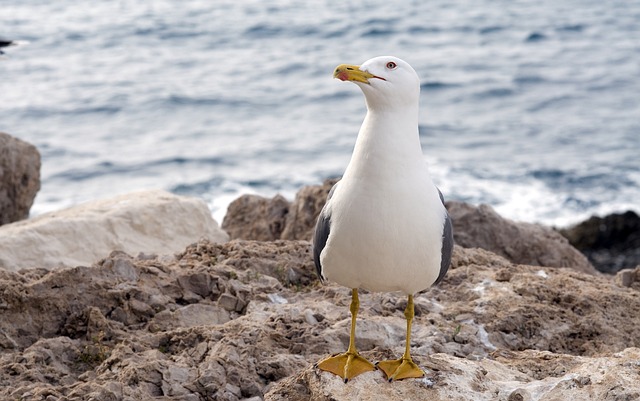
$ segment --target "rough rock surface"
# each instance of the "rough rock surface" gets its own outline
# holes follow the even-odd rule
[[[640,217],[633,211],[613,214],[603,217],[594,216],[585,221],[567,229],[563,229],[559,232],[566,237],[570,243],[586,255],[598,270],[609,273],[614,273],[622,269],[634,267],[640,265]]]
[[[299,191],[289,209],[285,227],[281,237],[282,239],[295,240],[299,239],[310,240],[313,238],[317,218],[325,204],[331,188],[340,180],[336,179],[326,179],[322,185],[306,186]]]
[[[40,169],[41,163],[39,151],[32,145],[0,131],[0,225],[17,221],[27,218],[36,195],[40,187]]]
[[[640,348],[630,348],[608,357],[579,357],[532,350],[520,352],[500,351],[492,353],[490,357],[477,361],[473,361],[444,354],[435,354],[425,360],[424,366],[432,372],[425,379],[388,383],[379,372],[371,372],[361,375],[347,386],[336,376],[309,367],[302,372],[280,382],[266,395],[265,400],[274,401],[316,401],[349,400],[371,401],[386,400],[418,400],[441,401],[459,400],[488,401],[577,400],[640,400],[638,365],[640,358]]]
[[[272,241],[280,238],[284,229],[287,215],[289,211],[290,203],[284,197],[277,195],[271,199],[266,198],[256,195],[242,195],[229,205],[221,227],[228,233],[231,239],[248,239],[262,241]]]
[[[205,203],[200,199],[177,196],[164,191],[151,190],[131,193],[108,199],[90,202],[56,212],[45,214],[28,220],[10,224],[0,227],[0,268],[14,271],[24,268],[34,267],[50,269],[62,266],[90,265],[95,261],[106,256],[113,250],[121,250],[129,253],[168,254],[181,251],[188,245],[204,237],[219,242],[224,242],[229,238],[217,225]]]
[[[349,289],[330,284],[322,285],[316,279],[308,241],[245,242],[236,240],[221,245],[202,240],[174,257],[133,258],[119,251],[92,266],[52,270],[37,269],[0,273],[0,399],[23,400],[126,400],[133,399],[220,400],[336,400],[367,399],[373,391],[389,400],[421,399],[488,400],[633,400],[640,394],[640,338],[636,335],[640,322],[640,268],[612,278],[564,269],[516,265],[488,251],[455,247],[452,268],[441,285],[417,295],[412,347],[415,360],[428,371],[428,379],[385,383],[379,371],[365,374],[344,385],[340,380],[310,367],[323,356],[347,349],[349,319]],[[398,357],[403,350],[405,297],[395,294],[362,292],[358,329],[358,347],[370,360]]]
[[[541,266],[570,267],[586,273],[596,274],[597,270],[593,267],[585,256],[576,249],[561,235],[552,229],[541,225],[514,221],[501,217],[489,205],[474,206],[466,203],[454,201],[447,201],[447,208],[452,218],[455,243],[466,248],[476,247],[488,250],[504,257],[515,263]]]

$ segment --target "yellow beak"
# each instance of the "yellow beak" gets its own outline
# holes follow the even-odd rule
[[[341,64],[335,68],[334,72],[333,77],[341,80],[342,81],[349,81],[360,82],[369,84],[369,79],[377,76],[361,70],[360,71],[360,67],[356,65]]]

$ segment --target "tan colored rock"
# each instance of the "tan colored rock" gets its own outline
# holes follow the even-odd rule
[[[0,131],[0,225],[6,224],[25,219],[29,216],[29,212],[40,186],[40,168],[41,164],[40,155],[35,146]]]
[[[289,202],[282,196],[278,195],[271,199],[266,198],[256,195],[242,195],[230,204],[222,224],[222,228],[228,233],[231,239],[241,239],[265,241],[272,241],[280,238],[285,227],[286,217],[289,210]]]
[[[618,272],[614,277],[614,282],[618,285],[624,287],[630,287],[640,290],[640,265],[633,269],[625,269]]]
[[[640,348],[629,348],[611,356],[601,357],[558,356],[549,352],[532,351],[512,352],[497,352],[494,357],[475,361],[444,354],[436,354],[430,357],[425,367],[430,371],[425,379],[388,383],[379,371],[362,374],[345,385],[342,380],[334,375],[309,367],[303,371],[276,384],[265,396],[265,401],[309,401],[352,400],[371,401],[386,400],[390,401],[421,400],[439,401],[462,400],[487,401],[502,400],[511,401],[546,400],[631,400],[640,398],[638,363],[640,359]]]
[[[23,268],[36,267],[51,269],[63,266],[89,265],[117,250],[132,254],[169,254],[183,250],[187,245],[205,237],[216,242],[226,242],[229,238],[217,225],[204,201],[194,198],[183,197],[157,190],[149,190],[122,195],[107,199],[90,202],[56,212],[49,213],[24,221],[0,227],[0,268],[15,271]]]
[[[488,250],[506,258],[515,263],[531,265],[554,267],[569,267],[586,273],[597,274],[597,270],[592,266],[585,256],[576,249],[561,235],[550,228],[535,224],[514,221],[501,217],[488,205],[475,206],[461,202],[450,201],[446,204],[453,223],[454,241],[459,245],[466,248],[476,247]]]
[[[634,283],[627,287],[607,276],[590,275],[568,269],[518,265],[482,249],[454,248],[453,266],[441,284],[415,296],[416,315],[412,334],[412,354],[416,362],[428,371],[428,379],[386,383],[379,372],[366,373],[345,385],[339,378],[313,370],[312,364],[328,354],[344,351],[348,344],[350,290],[330,283],[322,285],[316,279],[308,241],[237,241],[221,244],[201,240],[173,258],[131,257],[118,251],[93,266],[47,270],[0,271],[0,399],[27,399],[112,400],[169,398],[190,400],[297,399],[337,400],[366,399],[375,391],[379,399],[497,400],[633,399],[640,390],[638,367],[640,340],[640,292]],[[374,361],[400,357],[404,347],[406,296],[390,293],[361,292],[356,342],[363,355]],[[224,293],[226,301],[247,302],[242,309],[218,303]]]
[[[215,305],[197,303],[181,307],[174,311],[165,310],[156,314],[150,325],[153,331],[165,331],[181,327],[186,328],[203,325],[214,325],[226,323],[230,320],[230,316],[227,310]]]

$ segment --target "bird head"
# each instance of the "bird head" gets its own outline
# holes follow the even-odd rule
[[[359,66],[355,65],[343,64],[336,66],[333,77],[345,81],[350,81],[356,83],[364,93],[369,109],[379,109],[401,107],[418,104],[420,89],[420,80],[414,69],[406,62],[398,58],[390,56],[382,56],[368,60]]]

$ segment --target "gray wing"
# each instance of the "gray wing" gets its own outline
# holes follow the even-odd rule
[[[317,274],[319,278],[323,281],[325,280],[322,270],[320,259],[321,253],[325,246],[330,232],[331,216],[327,208],[327,203],[331,198],[338,184],[336,183],[331,189],[327,198],[327,202],[319,214],[315,229],[313,241],[313,256]]]
[[[436,285],[442,281],[448,270],[451,262],[454,241],[453,236],[452,223],[449,214],[445,211],[446,214],[444,227],[443,231],[442,246],[441,252],[442,254],[440,272],[438,277],[433,285]],[[438,188],[439,195],[441,200],[444,206],[444,198],[442,194]]]

